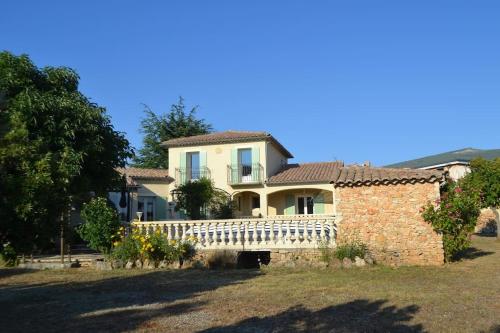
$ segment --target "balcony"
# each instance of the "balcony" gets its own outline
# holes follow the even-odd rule
[[[250,165],[244,165],[240,164],[236,165],[228,165],[228,171],[227,176],[229,185],[237,185],[258,184],[262,184],[264,180],[264,173],[262,165],[258,163],[255,163]]]
[[[198,180],[202,178],[206,178],[211,179],[211,173],[209,169],[205,167],[201,167],[203,168],[196,168],[198,169],[190,168],[176,168],[175,170],[175,174],[176,186],[182,185],[186,183],[187,182],[194,181]]]

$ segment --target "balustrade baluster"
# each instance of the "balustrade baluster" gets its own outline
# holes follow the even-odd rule
[[[298,219],[296,222],[295,220],[295,231],[294,236],[297,242],[298,240],[299,242],[299,223],[300,223]]]
[[[317,222],[319,221],[315,220],[313,221],[312,238],[313,242],[316,244],[318,240],[317,229]]]
[[[218,246],[220,241],[218,230],[218,223],[214,223],[214,231],[215,241],[215,245]]]
[[[304,220],[303,223],[303,234],[302,232],[303,241],[307,243],[311,240],[309,239],[308,226],[308,220]]]
[[[283,221],[277,221],[278,227],[278,234],[277,238],[278,236],[277,242],[282,243],[284,243],[283,234],[283,229],[282,231],[283,225]]]
[[[324,220],[321,220],[320,225],[321,223],[320,236],[321,241],[325,241],[326,240],[325,225],[324,226],[325,222]]]
[[[286,230],[285,239],[285,243],[287,243],[291,242],[291,228],[290,223],[292,222],[287,220],[286,223],[286,228],[285,232]]]
[[[274,220],[271,220],[269,224],[270,225],[269,234],[269,239],[271,243],[275,243],[275,239],[274,224],[275,226]]]
[[[329,228],[329,242],[334,243],[335,241],[335,235],[334,224],[332,220],[327,220],[327,221]]]
[[[179,231],[180,225],[181,224],[177,223],[173,225],[174,227],[174,239],[177,240],[179,239]]]
[[[181,240],[183,240],[183,242],[186,238],[186,229],[187,225],[186,223],[182,223],[181,228],[182,228],[181,231],[182,231]]]
[[[244,232],[244,243],[248,244],[250,243],[249,240],[250,237],[249,232],[249,225],[250,225],[248,220],[247,220],[243,222]]]

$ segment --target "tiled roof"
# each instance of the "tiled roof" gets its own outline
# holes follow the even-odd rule
[[[460,150],[452,151],[411,160],[389,165],[386,167],[395,168],[425,168],[431,166],[446,164],[454,162],[459,162],[468,163],[472,160],[479,157],[487,159],[500,158],[500,149],[494,149],[486,150],[471,148],[465,148]]]
[[[331,183],[338,187],[349,186],[388,184],[426,182],[434,182],[442,179],[442,173],[438,171],[380,168],[376,168],[365,166],[343,166],[343,162],[335,162],[306,163],[302,164],[291,164],[284,167],[274,175],[269,178],[267,182],[269,185],[292,184],[317,183]]]
[[[128,167],[130,168],[118,168],[116,169],[120,174],[126,176],[127,186],[134,186],[138,185],[135,179],[143,179],[163,181],[171,181],[172,179],[168,175],[168,170],[164,169],[142,168]]]
[[[286,184],[315,183],[329,182],[333,179],[335,172],[344,164],[338,160],[334,162],[305,163],[301,164],[290,164],[286,165],[274,175],[268,179],[267,183],[271,185]]]
[[[183,147],[201,145],[223,144],[228,143],[251,142],[265,140],[275,144],[278,149],[288,158],[293,158],[293,155],[270,134],[266,132],[256,131],[237,131],[229,130],[231,131],[226,131],[180,138],[173,139],[166,141],[161,144],[164,147]]]
[[[351,186],[389,184],[410,183],[420,183],[440,181],[443,177],[443,172],[432,170],[418,170],[402,169],[380,168],[376,168],[364,166],[349,166],[337,169],[331,183],[338,187]]]

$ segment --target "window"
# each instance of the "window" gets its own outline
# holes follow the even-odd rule
[[[313,197],[309,196],[301,196],[297,197],[297,214],[301,215],[314,214],[314,204]]]
[[[239,166],[241,169],[240,174],[242,177],[242,181],[248,180],[247,181],[251,180],[252,168],[252,150],[249,148],[245,148],[243,149],[238,149],[238,162]]]
[[[187,175],[188,179],[195,180],[199,179],[200,177],[200,156],[199,152],[190,152],[186,154],[187,160],[186,158],[187,166]]]
[[[139,196],[138,199],[138,212],[142,212],[142,216],[141,220],[144,221],[152,221],[154,220],[155,208],[155,197]]]

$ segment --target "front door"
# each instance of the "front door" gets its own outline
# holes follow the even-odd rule
[[[301,215],[305,215],[314,214],[314,204],[313,197],[311,196],[298,196],[297,199],[297,206],[296,204],[297,210],[297,214]]]

